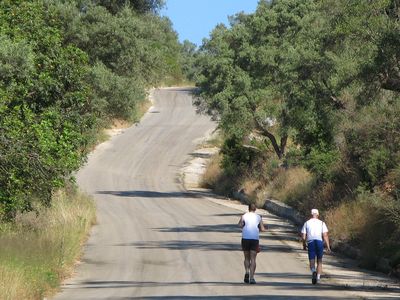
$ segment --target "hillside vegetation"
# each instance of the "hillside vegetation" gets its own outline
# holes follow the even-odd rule
[[[104,129],[115,120],[122,122],[134,122],[139,119],[147,98],[147,90],[152,86],[177,83],[182,80],[181,59],[184,47],[180,45],[169,19],[158,16],[158,11],[164,4],[163,0],[102,1],[94,0],[5,0],[0,2],[0,242],[0,278],[0,299],[42,299],[56,289],[63,278],[69,274],[74,263],[81,251],[81,246],[95,220],[95,209],[92,200],[76,191],[74,187],[74,174],[82,165]]]
[[[210,113],[217,119],[224,139],[219,160],[222,169],[209,184],[219,189],[224,186],[225,193],[241,189],[258,201],[267,197],[276,197],[290,204],[307,216],[311,208],[316,207],[322,210],[334,240],[350,244],[360,249],[362,265],[394,273],[400,269],[400,1],[394,0],[359,1],[336,0],[274,0],[260,2],[254,14],[239,14],[231,18],[231,26],[218,25],[193,57],[194,78],[199,89],[197,103],[200,110]]]

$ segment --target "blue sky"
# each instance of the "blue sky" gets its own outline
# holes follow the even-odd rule
[[[202,44],[202,39],[209,37],[209,34],[216,25],[220,23],[229,24],[228,20],[228,16],[234,15],[242,11],[246,13],[250,13],[254,12],[258,4],[258,0],[166,0],[166,7],[159,13],[164,16],[168,16],[171,20],[174,28],[178,35],[181,42],[186,39],[199,46]]]

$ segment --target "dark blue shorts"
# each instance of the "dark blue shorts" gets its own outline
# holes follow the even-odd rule
[[[312,241],[307,241],[308,253],[309,259],[315,259],[316,256],[317,258],[318,259],[322,259],[324,246],[323,245],[323,241],[319,240],[310,240]]]

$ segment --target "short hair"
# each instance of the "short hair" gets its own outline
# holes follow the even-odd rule
[[[254,203],[250,203],[248,206],[249,211],[255,211],[256,209],[256,205]]]

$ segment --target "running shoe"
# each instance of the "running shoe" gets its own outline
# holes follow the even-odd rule
[[[244,278],[244,282],[247,283],[249,283],[249,274],[245,274]]]
[[[317,272],[314,271],[312,274],[312,284],[316,284],[317,282]]]
[[[254,278],[252,279],[250,279],[250,284],[256,284],[256,282]]]

